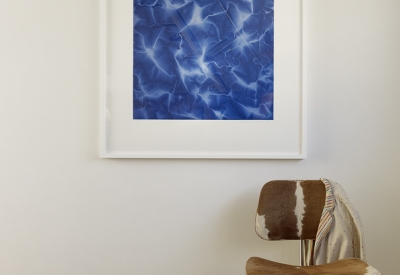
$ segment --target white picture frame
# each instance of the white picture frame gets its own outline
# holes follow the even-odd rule
[[[303,0],[275,0],[274,21],[275,28],[274,43],[275,75],[274,84],[274,120],[133,120],[132,115],[133,87],[133,0],[100,0],[100,84],[100,158],[160,158],[215,159],[304,159],[306,155],[306,109],[305,56],[303,21],[305,17]]]

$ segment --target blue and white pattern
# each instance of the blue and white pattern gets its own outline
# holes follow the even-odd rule
[[[134,82],[133,119],[178,119],[231,120],[273,120],[274,40],[274,0],[134,0]]]

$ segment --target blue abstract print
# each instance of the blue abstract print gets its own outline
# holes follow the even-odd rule
[[[133,119],[187,119],[210,120],[273,120],[274,42],[274,0],[134,0],[134,64]]]

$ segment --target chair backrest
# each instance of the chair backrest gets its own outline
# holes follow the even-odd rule
[[[281,180],[267,182],[261,190],[256,218],[256,232],[259,237],[266,240],[298,240],[315,239],[322,213],[325,203],[326,191],[324,183],[319,180],[301,180],[297,181]]]

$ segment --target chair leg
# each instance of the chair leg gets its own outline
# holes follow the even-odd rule
[[[314,246],[315,240],[300,240],[300,265],[303,266],[310,266],[314,265],[313,262]]]

